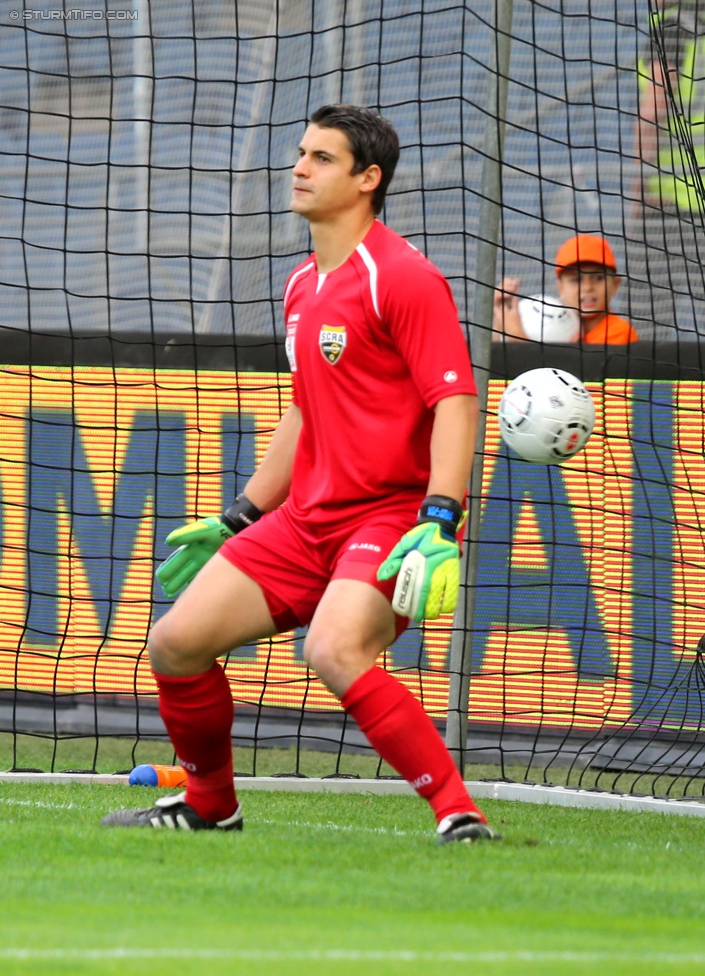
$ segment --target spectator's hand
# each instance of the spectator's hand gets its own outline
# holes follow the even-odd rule
[[[518,308],[520,279],[516,278],[504,278],[500,283],[494,294],[493,309],[493,329],[496,338],[503,336],[511,338],[525,338],[521,324]]]

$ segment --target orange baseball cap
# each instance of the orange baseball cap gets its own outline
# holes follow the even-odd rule
[[[608,242],[600,236],[581,234],[567,240],[558,250],[556,257],[556,274],[560,275],[566,268],[573,267],[584,262],[594,263],[617,271],[617,263],[613,252]]]

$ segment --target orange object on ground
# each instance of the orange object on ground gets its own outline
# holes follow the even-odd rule
[[[167,765],[141,764],[135,767],[130,774],[129,781],[130,785],[154,786],[158,787],[177,788],[186,786],[186,772],[181,766]]]

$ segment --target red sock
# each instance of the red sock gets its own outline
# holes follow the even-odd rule
[[[487,820],[471,799],[445,745],[433,723],[421,705],[408,689],[382,668],[376,666],[359,677],[342,697],[342,706],[355,720],[379,755],[412,785],[417,792],[429,801],[439,823],[445,817],[455,813],[474,812],[483,823]]]
[[[161,715],[179,760],[187,775],[186,801],[203,818],[210,821],[225,819],[232,815],[238,804],[234,790],[231,733],[233,705],[230,687],[221,666],[216,662],[209,671],[195,676],[173,677],[155,674],[159,690],[159,707]]]

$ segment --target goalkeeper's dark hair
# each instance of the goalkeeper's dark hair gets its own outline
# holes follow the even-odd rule
[[[379,213],[383,206],[388,187],[392,179],[399,156],[399,140],[396,131],[390,122],[369,108],[346,104],[330,104],[318,108],[310,118],[309,122],[322,128],[333,128],[344,132],[347,137],[354,160],[352,174],[360,173],[372,165],[378,165],[382,172],[380,183],[373,193],[372,206],[375,214]]]

